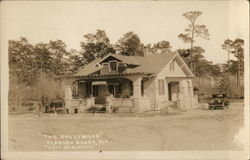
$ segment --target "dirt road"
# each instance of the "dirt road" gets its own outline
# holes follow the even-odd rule
[[[223,110],[209,110],[201,106],[199,109],[193,109],[189,111],[170,115],[159,115],[139,117],[137,116],[126,116],[105,114],[96,114],[60,115],[56,116],[44,115],[40,117],[33,115],[17,115],[9,116],[9,151],[44,151],[71,150],[84,151],[88,150],[107,151],[163,151],[180,150],[178,151],[189,150],[240,150],[244,148],[242,143],[239,132],[243,125],[243,103],[232,103],[229,109]]]

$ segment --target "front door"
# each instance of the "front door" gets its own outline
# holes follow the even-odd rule
[[[115,94],[114,85],[113,84],[109,84],[108,87],[108,93],[114,96]]]
[[[168,93],[169,101],[177,101],[179,92],[180,92],[179,89],[179,82],[173,81],[175,82],[169,82],[168,85]]]
[[[99,85],[97,86],[98,88],[98,95],[96,96],[95,103],[98,104],[106,104],[106,98],[107,90],[107,86],[105,85]]]

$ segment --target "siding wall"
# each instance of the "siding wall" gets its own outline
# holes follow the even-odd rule
[[[149,98],[150,104],[150,110],[154,110],[155,108],[155,99],[156,93],[155,95],[156,90],[155,77],[153,77],[148,80],[146,80],[142,83],[144,83],[144,96]]]

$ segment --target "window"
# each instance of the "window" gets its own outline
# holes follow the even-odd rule
[[[191,86],[189,81],[187,81],[188,93],[189,94],[191,94]]]
[[[130,87],[130,96],[134,95],[133,94],[133,82],[131,80],[129,85],[130,85],[129,89]]]
[[[159,88],[158,89],[159,95],[164,95],[165,93],[164,80],[165,79],[159,79],[158,82],[158,86]]]
[[[175,67],[174,62],[173,60],[170,64],[170,71],[175,71]]]
[[[144,81],[141,81],[141,96],[144,96]]]
[[[118,65],[118,67],[125,67],[126,66],[125,63],[121,62],[119,62]]]
[[[77,97],[78,95],[78,90],[79,86],[78,88],[78,82],[76,80],[73,84],[73,97]]]
[[[108,71],[112,72],[113,71],[117,71],[117,61],[111,61],[110,60],[109,65],[110,70]]]
[[[121,84],[115,83],[113,84],[108,84],[108,92],[111,94],[116,98],[120,98],[120,95],[122,91],[121,90]]]
[[[94,97],[97,97],[98,95],[98,85],[93,85],[92,88],[93,86],[92,90],[93,88],[92,92],[94,93],[92,93]]]
[[[102,63],[102,67],[108,67],[109,65],[109,63]]]
[[[115,84],[115,96],[116,98],[120,98],[121,94],[121,84]]]
[[[86,83],[87,98],[88,97],[90,97],[91,93],[91,83],[87,82],[89,83]]]

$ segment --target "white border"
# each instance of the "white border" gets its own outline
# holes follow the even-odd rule
[[[81,152],[8,152],[8,102],[8,76],[8,39],[6,39],[6,34],[3,29],[3,24],[1,23],[1,73],[1,159],[26,159],[24,160],[33,159],[63,159],[67,160],[74,159],[148,159],[188,159],[192,160],[197,159],[230,159],[235,160],[246,159],[249,154],[249,40],[245,41],[245,75],[244,79],[245,85],[245,101],[244,99],[245,107],[244,117],[246,136],[245,151],[165,151],[149,152],[133,151],[129,152],[125,151],[119,152]],[[1,2],[0,17],[1,22],[4,18],[4,12]]]

